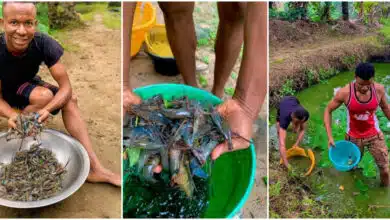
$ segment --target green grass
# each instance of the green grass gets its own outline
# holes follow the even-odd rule
[[[199,47],[203,46],[207,46],[209,44],[209,40],[206,38],[201,38],[203,39],[199,39],[197,42],[197,44]]]
[[[103,15],[103,23],[105,26],[106,27],[110,29],[116,29],[116,30],[121,28],[121,14],[119,13],[107,11],[105,11]]]
[[[201,75],[200,74],[199,81],[200,85],[204,88],[208,86],[208,82],[205,76]]]
[[[279,180],[277,183],[270,185],[269,190],[269,196],[279,196],[280,194],[281,188],[281,184]]]
[[[384,43],[386,44],[390,44],[390,18],[382,18],[381,17],[380,22],[383,26],[380,30],[380,32],[384,37]]]
[[[68,29],[64,29],[60,30],[51,30],[50,33],[51,36],[60,43],[65,50],[71,52],[77,52],[81,49],[80,48],[77,44],[74,44],[70,42],[68,42],[68,36],[67,34],[69,33]]]
[[[121,14],[118,12],[113,12],[109,11],[108,7],[108,3],[93,3],[89,4],[83,3],[77,3],[75,9],[77,12],[81,14],[81,20],[89,22],[93,21],[96,14],[101,14],[103,17],[103,22],[104,26],[110,29],[120,29],[121,27]]]
[[[384,43],[386,44],[390,44],[390,26],[383,26],[383,28],[381,28],[380,32],[384,37]]]
[[[203,58],[202,56],[202,61],[207,64],[209,64],[209,56],[204,56]]]
[[[224,92],[228,95],[233,96],[234,95],[235,89],[231,87],[228,87],[224,89]]]
[[[77,3],[75,7],[75,9],[78,13],[83,14],[87,14],[93,12],[103,12],[107,10],[108,4],[109,3],[93,3],[89,4],[83,3]]]
[[[92,12],[84,14],[80,14],[80,16],[81,20],[89,22],[94,20],[94,15],[96,14]]]

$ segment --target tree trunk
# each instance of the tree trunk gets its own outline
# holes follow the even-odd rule
[[[331,2],[325,2],[324,10],[322,16],[321,15],[321,20],[327,22],[327,23],[331,21],[330,10]]]
[[[348,2],[342,2],[342,15],[343,15],[342,17],[344,21],[348,21],[349,19],[349,13],[348,6]]]
[[[364,7],[363,2],[360,2],[359,15],[358,15],[361,20],[363,20],[364,16],[363,18],[364,14]]]
[[[70,25],[78,25],[82,24],[82,22],[79,16],[75,10],[75,3],[71,2],[48,2],[48,8],[49,24],[50,28],[55,29],[61,29],[66,27]]]

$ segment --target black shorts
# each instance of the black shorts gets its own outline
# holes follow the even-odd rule
[[[14,107],[22,110],[30,104],[29,99],[31,93],[35,87],[40,86],[44,87],[52,91],[53,95],[54,95],[58,92],[59,88],[51,84],[44,82],[39,76],[35,76],[33,79],[23,84],[17,89],[16,94],[11,94],[7,91],[3,91],[3,97],[6,102],[12,107]],[[50,113],[54,115],[56,114],[61,110],[59,109],[55,110]]]

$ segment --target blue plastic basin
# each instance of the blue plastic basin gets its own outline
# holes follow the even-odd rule
[[[354,167],[359,163],[361,157],[361,153],[359,149],[354,143],[347,141],[341,140],[343,141],[338,141],[335,143],[335,147],[331,147],[329,151],[329,156],[330,160],[336,169],[340,171],[346,171],[350,170]]]

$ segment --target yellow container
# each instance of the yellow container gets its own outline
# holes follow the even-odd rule
[[[156,22],[156,11],[152,4],[148,2],[142,3],[143,2],[138,2],[135,10],[133,24],[132,28],[131,49],[131,56],[135,56],[139,51],[144,41],[146,32],[153,27]]]
[[[145,34],[145,44],[146,42],[148,52],[156,56],[164,58],[172,58],[174,57],[170,47],[166,32],[165,25],[161,24],[156,24],[150,31]]]

